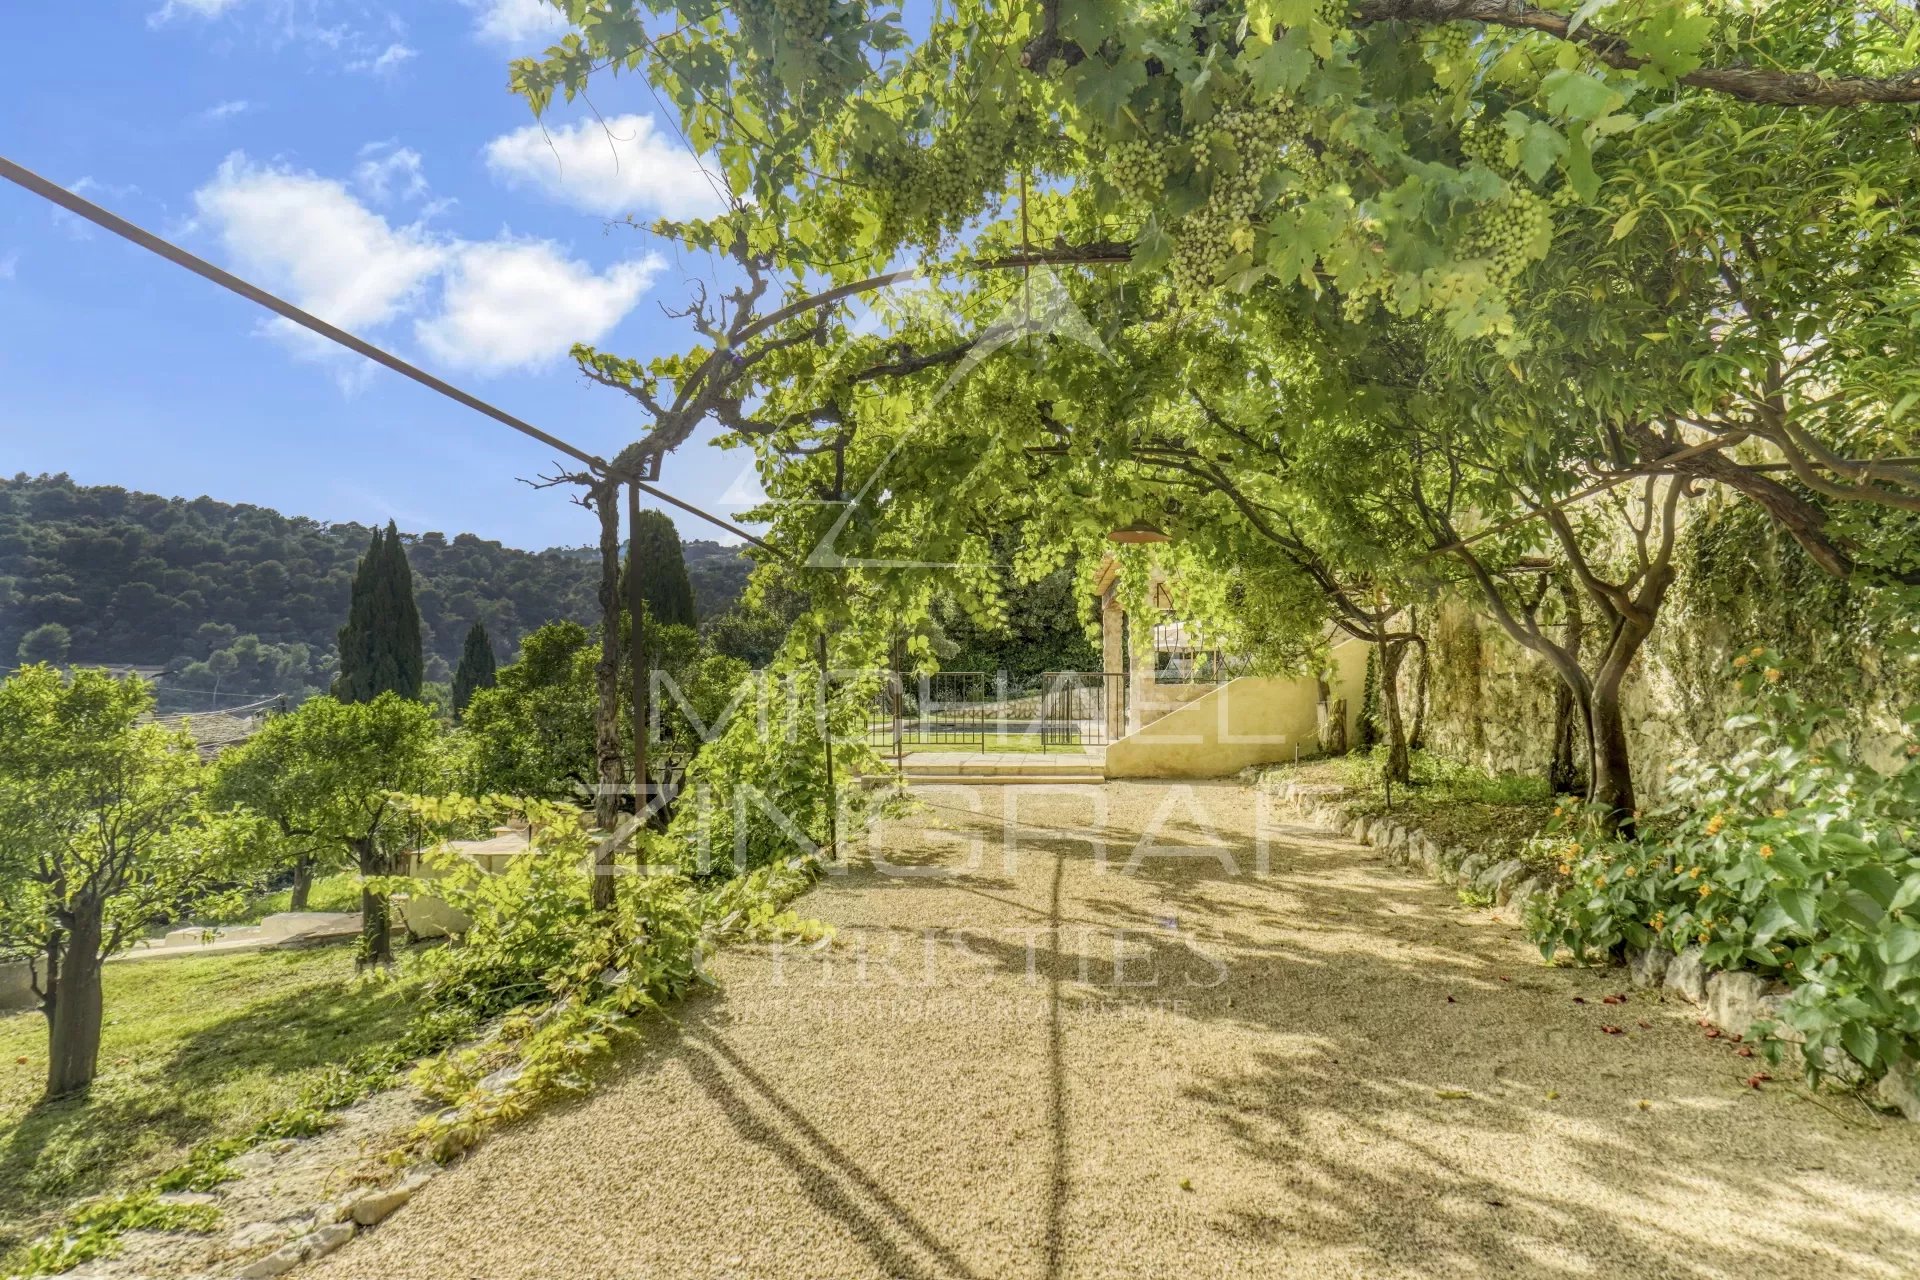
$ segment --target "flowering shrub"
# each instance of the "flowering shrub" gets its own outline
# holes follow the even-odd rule
[[[1726,725],[1745,745],[1728,759],[1702,762],[1673,779],[1664,803],[1641,817],[1639,838],[1608,836],[1582,811],[1567,809],[1543,838],[1569,882],[1530,922],[1546,956],[1564,948],[1579,958],[1626,944],[1638,948],[1700,946],[1706,966],[1747,968],[1785,981],[1792,990],[1768,1044],[1777,1060],[1784,1039],[1804,1040],[1808,1072],[1818,1074],[1836,1049],[1873,1077],[1920,1050],[1920,746],[1909,743],[1892,770],[1878,770],[1858,758],[1839,708],[1805,706],[1787,683],[1781,659],[1773,650],[1757,648],[1733,660],[1733,674],[1752,708]],[[1920,708],[1906,722],[1920,723]]]

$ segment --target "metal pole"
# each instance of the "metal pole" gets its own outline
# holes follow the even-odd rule
[[[904,695],[903,677],[901,673],[903,665],[903,645],[896,618],[896,625],[892,648],[892,670],[889,677],[893,743],[896,759],[896,771],[900,778],[900,786],[904,789],[904,739],[902,718]]]
[[[833,857],[837,859],[837,790],[835,782],[830,705],[831,692],[830,688],[828,642],[824,628],[817,637],[817,652],[821,670],[821,729],[825,754],[825,765],[828,794],[827,798],[828,848]]]
[[[636,818],[644,824],[648,819],[652,799],[648,768],[649,676],[645,634],[645,609],[642,576],[640,533],[640,488],[637,482],[628,486],[629,548],[627,570],[627,602],[632,636],[629,691],[634,740],[634,777],[636,789]]]

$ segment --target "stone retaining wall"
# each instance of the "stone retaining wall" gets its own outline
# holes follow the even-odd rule
[[[1276,789],[1283,802],[1300,818],[1381,850],[1390,864],[1423,871],[1442,883],[1480,894],[1523,915],[1536,898],[1555,891],[1555,877],[1531,871],[1521,862],[1439,845],[1416,828],[1403,825],[1386,815],[1355,815],[1342,799],[1345,787],[1288,783]],[[1745,1037],[1757,1021],[1778,1019],[1787,997],[1787,986],[1750,971],[1707,969],[1697,945],[1675,954],[1662,950],[1630,951],[1625,964],[1634,987],[1657,987],[1700,1008],[1702,1016],[1723,1031]],[[1920,1065],[1908,1061],[1875,1082],[1870,1094],[1878,1104],[1920,1122]],[[1858,1079],[1858,1068],[1842,1055],[1830,1050],[1828,1069],[1840,1079]]]

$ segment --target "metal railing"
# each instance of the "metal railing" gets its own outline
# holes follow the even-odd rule
[[[1041,751],[1102,746],[1126,733],[1127,683],[1121,673],[1048,672],[1031,681],[1015,683],[1005,673],[965,672],[914,673],[890,672],[884,679],[869,718],[869,742],[884,754],[899,757],[916,750]]]
[[[1042,674],[1038,721],[1042,748],[1081,748],[1107,745],[1126,734],[1128,687],[1124,672],[1050,672]]]

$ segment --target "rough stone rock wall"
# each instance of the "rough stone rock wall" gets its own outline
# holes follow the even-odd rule
[[[1867,597],[1859,588],[1823,577],[1749,512],[1727,503],[1709,503],[1690,518],[1676,560],[1680,572],[1653,634],[1637,659],[1623,692],[1637,787],[1647,799],[1659,795],[1675,766],[1693,754],[1724,755],[1738,747],[1724,722],[1745,708],[1727,664],[1750,645],[1767,644],[1783,650],[1791,665],[1790,679],[1806,701],[1843,704],[1855,719],[1855,744],[1871,762],[1887,763],[1903,741],[1899,710],[1916,696],[1914,667],[1886,656]],[[1546,662],[1512,640],[1475,597],[1463,593],[1441,599],[1422,613],[1431,662],[1426,742],[1430,748],[1492,771],[1545,775],[1550,756],[1556,676]],[[1595,652],[1604,632],[1589,616],[1586,653]],[[1402,674],[1409,697],[1411,665]]]

